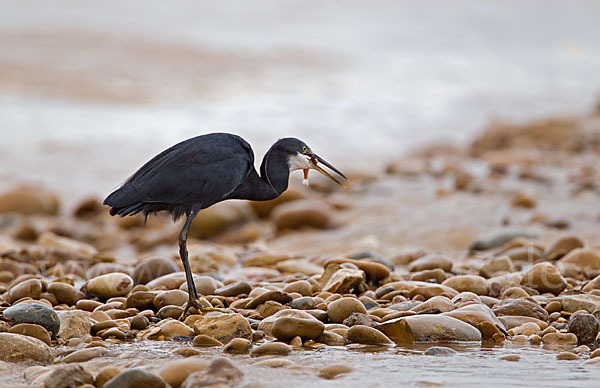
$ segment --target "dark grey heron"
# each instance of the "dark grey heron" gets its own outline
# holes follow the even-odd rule
[[[214,133],[196,137],[183,141],[160,153],[145,164],[128,179],[123,185],[108,196],[103,203],[111,207],[110,214],[124,216],[142,213],[146,216],[163,211],[170,213],[175,221],[185,215],[185,223],[179,235],[179,252],[185,270],[189,296],[183,315],[192,307],[201,310],[206,310],[199,303],[189,263],[186,242],[190,224],[199,211],[227,199],[244,199],[258,201],[275,199],[287,189],[290,171],[303,169],[305,182],[307,182],[309,169],[313,169],[323,174],[341,186],[346,187],[317,163],[321,163],[345,179],[341,172],[317,155],[303,141],[293,138],[283,138],[274,143],[265,155],[262,162],[259,175],[254,167],[254,154],[250,145],[239,136],[225,133]]]

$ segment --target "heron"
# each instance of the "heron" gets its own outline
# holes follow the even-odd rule
[[[250,145],[238,135],[224,133],[212,133],[194,137],[178,143],[158,154],[146,163],[102,202],[110,207],[110,215],[128,216],[142,213],[144,217],[161,212],[168,212],[175,222],[185,215],[185,221],[178,237],[179,253],[185,272],[189,298],[183,312],[182,317],[193,307],[200,311],[210,310],[199,303],[188,256],[187,244],[188,230],[193,220],[201,210],[228,199],[243,199],[255,201],[272,200],[281,195],[288,187],[290,172],[303,169],[304,176],[303,183],[308,184],[309,169],[316,170],[344,188],[344,184],[318,164],[320,163],[345,180],[344,174],[312,151],[303,141],[295,138],[281,138],[273,144],[263,158],[259,175],[254,166],[254,153]]]

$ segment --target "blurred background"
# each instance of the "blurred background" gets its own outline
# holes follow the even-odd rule
[[[176,142],[200,134],[218,131],[238,133],[253,145],[258,163],[269,146],[278,138],[291,135],[302,139],[343,171],[354,168],[375,169],[416,145],[436,141],[466,142],[497,117],[516,122],[552,115],[577,114],[591,110],[600,94],[600,3],[596,0],[546,0],[492,1],[488,0],[368,1],[261,0],[197,1],[20,1],[1,0],[0,11],[0,190],[24,182],[44,185],[73,200],[92,194],[102,198],[150,157]]]

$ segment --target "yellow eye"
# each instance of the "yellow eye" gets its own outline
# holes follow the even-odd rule
[[[309,152],[309,151],[308,147],[304,146],[303,145],[302,152],[304,154],[305,154]]]

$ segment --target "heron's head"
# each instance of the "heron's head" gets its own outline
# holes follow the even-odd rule
[[[344,179],[347,179],[344,174],[322,158],[313,152],[311,148],[306,145],[303,141],[293,138],[287,138],[279,140],[278,148],[287,154],[287,163],[290,171],[303,170],[304,174],[304,184],[308,185],[308,174],[311,169],[315,170],[329,178],[342,187],[346,188],[346,186],[327,171],[322,168],[319,163],[333,171]]]

